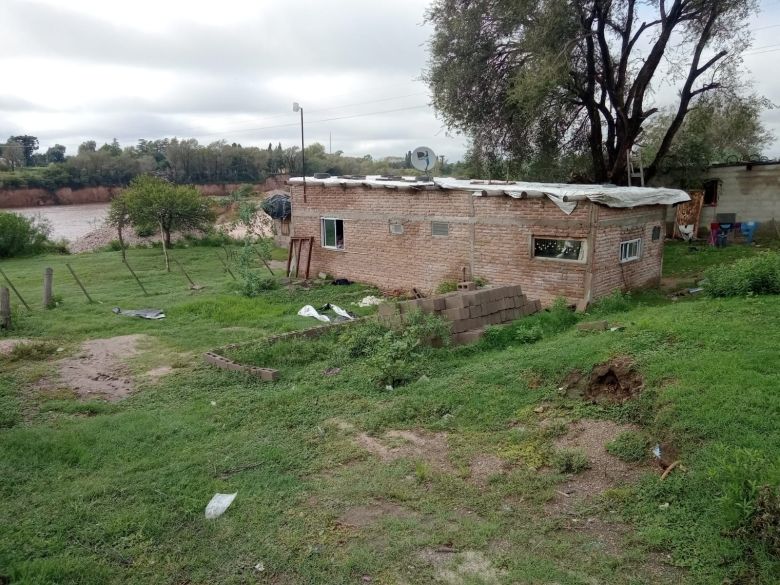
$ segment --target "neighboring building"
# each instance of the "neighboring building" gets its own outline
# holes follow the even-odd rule
[[[301,178],[290,179],[292,194],[292,237],[313,237],[311,271],[373,284],[384,290],[417,288],[432,293],[442,281],[481,278],[495,285],[519,284],[526,295],[547,304],[561,295],[572,302],[596,299],[618,289],[636,289],[659,284],[663,253],[663,218],[666,205],[690,200],[688,195],[680,190],[521,183],[495,183],[438,179],[428,183],[411,180],[388,180],[378,177],[316,179],[306,177],[305,196]]]
[[[708,171],[704,183],[705,198],[698,227],[710,229],[710,224],[716,222],[716,214],[736,214],[736,222],[756,221],[760,224],[775,219],[780,221],[780,161],[772,162],[745,162],[713,165]]]

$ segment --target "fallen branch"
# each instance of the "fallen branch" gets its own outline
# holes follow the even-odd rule
[[[661,476],[661,481],[662,481],[669,475],[672,470],[680,464],[680,463],[679,459],[670,464],[666,469]]]

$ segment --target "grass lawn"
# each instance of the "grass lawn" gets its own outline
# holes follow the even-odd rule
[[[191,293],[181,273],[164,274],[159,250],[131,250],[129,260],[151,295],[144,297],[115,252],[4,261],[1,266],[35,309],[17,312],[11,337],[44,340],[36,351],[18,351],[0,362],[0,583],[268,583],[531,584],[777,583],[780,578],[779,556],[743,527],[739,513],[753,485],[777,485],[780,475],[780,302],[774,296],[727,299],[690,298],[673,303],[656,294],[612,298],[588,315],[623,325],[624,330],[586,333],[569,326],[548,329],[555,315],[530,317],[544,332],[541,340],[422,350],[411,383],[389,390],[376,382],[377,359],[358,356],[360,333],[333,333],[313,341],[290,341],[271,348],[258,341],[233,352],[245,360],[281,370],[281,381],[269,383],[207,367],[198,354],[213,347],[257,340],[271,333],[304,328],[317,322],[295,315],[302,305],[332,302],[361,314],[373,312],[350,304],[373,291],[367,287],[319,285],[307,290],[278,289],[251,299],[242,297],[212,248],[186,248],[172,252],[203,290]],[[135,393],[118,403],[83,399],[64,389],[40,386],[63,358],[79,356],[82,341],[144,334],[140,353],[127,359],[136,379]],[[616,358],[633,360],[644,389],[624,404],[591,403],[566,390],[570,374]],[[702,269],[680,245],[670,245],[665,265],[666,276],[689,277]],[[41,274],[53,266],[59,307],[45,311],[39,308]],[[216,492],[239,494],[227,512],[215,521],[204,518],[205,505]],[[657,443],[682,463],[663,481],[649,451]],[[166,320],[148,321],[112,315],[111,307],[166,309]],[[99,304],[87,305],[63,263],[70,262]],[[161,378],[146,375],[163,365],[173,369]],[[623,459],[605,455],[605,436],[613,440],[609,448]],[[729,248],[719,259],[733,260]]]

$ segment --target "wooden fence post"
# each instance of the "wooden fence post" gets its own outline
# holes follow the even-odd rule
[[[0,328],[7,329],[11,329],[10,290],[6,287],[0,287]]]
[[[43,296],[43,308],[46,309],[51,308],[53,303],[53,268],[47,267],[44,273]]]
[[[28,311],[31,311],[31,309],[24,299],[20,294],[16,288],[6,274],[0,268],[0,275],[2,275],[4,279],[8,284],[11,289],[16,295]]]
[[[74,278],[76,282],[83,292],[88,300],[89,303],[94,303],[93,299],[92,299],[82,283],[69,263],[66,263],[66,266]],[[124,259],[123,262],[127,262]]]

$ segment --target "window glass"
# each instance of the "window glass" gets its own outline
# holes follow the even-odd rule
[[[534,238],[534,257],[549,258],[564,260],[579,261],[584,260],[584,254],[585,248],[583,240],[558,239]]]
[[[337,249],[344,249],[344,242],[343,221],[339,219],[332,219],[322,219],[322,243],[323,247]]]
[[[625,262],[637,259],[640,257],[641,247],[641,239],[636,239],[620,243],[620,261]]]

